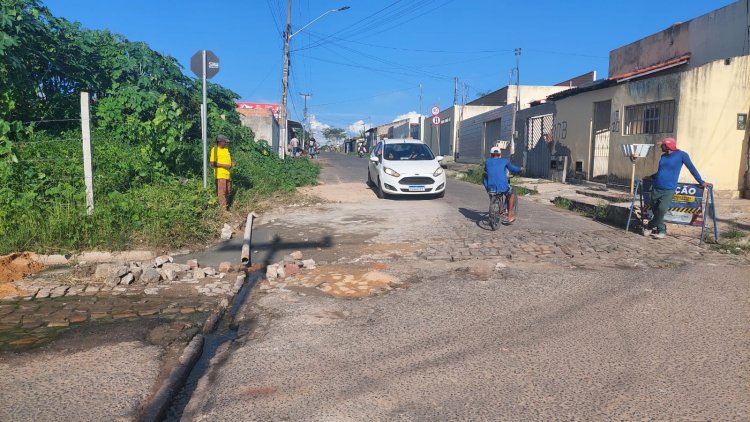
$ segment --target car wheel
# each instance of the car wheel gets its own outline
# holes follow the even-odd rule
[[[378,180],[378,182],[375,188],[375,190],[377,197],[381,199],[385,199],[386,197],[386,193],[383,191],[382,186],[380,182],[380,180]]]
[[[368,168],[367,175],[367,186],[370,187],[373,185],[369,170]]]
[[[443,198],[445,195],[445,190],[441,191],[440,193],[436,194],[436,198]]]

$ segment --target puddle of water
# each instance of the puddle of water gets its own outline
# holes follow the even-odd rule
[[[184,385],[175,396],[164,418],[165,421],[180,421],[185,408],[191,399],[200,380],[210,367],[210,362],[220,347],[227,342],[232,342],[238,338],[238,327],[235,320],[237,314],[249,295],[253,287],[264,275],[260,272],[250,272],[243,287],[235,297],[230,308],[225,313],[217,329],[212,333],[205,336],[202,352],[200,357],[192,369]]]

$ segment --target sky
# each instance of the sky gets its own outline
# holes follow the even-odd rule
[[[307,101],[309,121],[315,132],[327,127],[345,128],[353,133],[402,118],[428,114],[434,104],[443,109],[452,106],[458,77],[458,104],[508,85],[511,70],[516,66],[515,48],[521,48],[519,71],[521,85],[551,85],[595,69],[598,78],[607,78],[609,51],[734,2],[730,0],[630,0],[624,3],[575,0],[292,0],[291,63],[288,96],[290,119],[303,121],[304,93],[311,94]],[[281,103],[283,35],[287,14],[287,0],[41,0],[56,16],[80,22],[88,29],[106,29],[124,35],[128,40],[145,42],[156,51],[177,58],[185,73],[193,77],[189,64],[191,56],[203,48],[213,51],[220,59],[220,72],[211,80],[236,92],[244,102]],[[327,11],[345,6],[350,9],[329,13],[312,23]]]

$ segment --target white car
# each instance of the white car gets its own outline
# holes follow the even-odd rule
[[[440,163],[444,156],[434,156],[430,148],[419,140],[409,139],[385,139],[378,142],[376,147],[372,149],[368,166],[368,184],[374,188],[379,198],[383,198],[389,195],[433,195],[439,197],[443,197],[445,193],[446,181],[445,173]]]

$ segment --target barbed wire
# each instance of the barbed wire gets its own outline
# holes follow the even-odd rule
[[[46,143],[50,143],[61,142],[59,143],[75,141],[82,142],[82,138],[70,138],[68,139],[53,139],[39,140],[21,141],[17,141],[14,143],[21,145],[29,144]]]
[[[77,121],[79,122],[83,119],[79,118],[71,118],[69,119],[46,119],[33,121],[21,122],[23,124],[48,123],[49,122],[62,122]]]
[[[58,157],[56,158],[52,158],[46,159],[48,158],[34,159],[25,159],[19,158],[18,161],[21,162],[59,162],[63,161],[70,162],[77,162],[82,164],[82,157]]]

